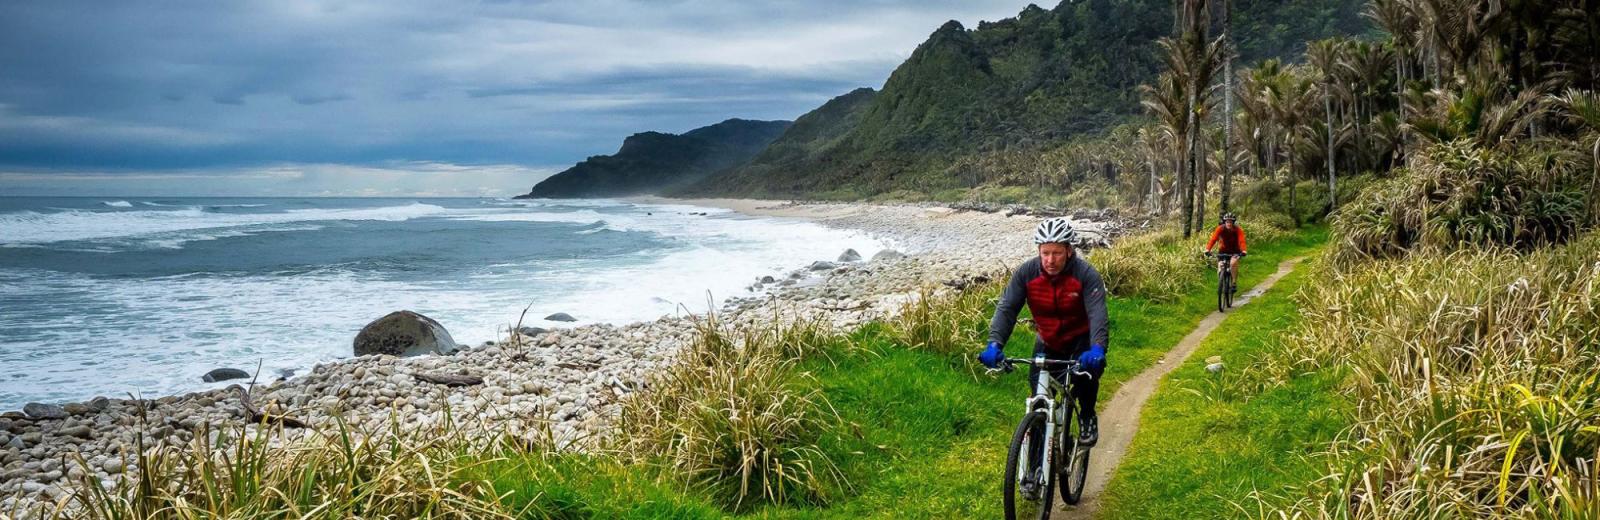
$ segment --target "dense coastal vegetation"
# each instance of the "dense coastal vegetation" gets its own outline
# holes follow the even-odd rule
[[[1137,517],[1231,516],[1271,518],[1586,518],[1596,510],[1600,431],[1595,430],[1596,311],[1594,254],[1599,153],[1600,13],[1588,2],[1552,1],[1506,3],[1469,0],[1373,0],[1363,12],[1382,32],[1378,39],[1325,39],[1311,42],[1303,60],[1245,63],[1231,90],[1217,92],[1208,75],[1227,65],[1227,40],[1208,32],[1206,2],[1182,2],[1193,14],[1185,30],[1167,44],[1169,69],[1146,93],[1156,123],[1140,132],[1195,137],[1163,149],[1172,177],[1156,173],[1157,211],[1177,212],[1180,229],[1197,228],[1214,209],[1245,209],[1247,218],[1285,211],[1291,223],[1330,209],[1331,239],[1290,300],[1280,296],[1230,319],[1232,338],[1213,340],[1204,352],[1228,359],[1230,370],[1215,376],[1192,364],[1167,382],[1145,416],[1154,420],[1135,443],[1134,454],[1109,490],[1110,515]],[[1207,123],[1225,95],[1234,95],[1239,110]],[[1287,195],[1263,207],[1257,196],[1266,191]],[[1230,182],[1247,188],[1229,200]]]

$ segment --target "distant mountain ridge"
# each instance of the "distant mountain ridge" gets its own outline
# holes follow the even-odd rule
[[[629,135],[615,154],[594,156],[536,184],[530,192],[516,198],[569,198],[622,196],[653,193],[695,182],[724,169],[746,162],[790,127],[790,121],[759,121],[734,118],[679,134],[649,131]]]

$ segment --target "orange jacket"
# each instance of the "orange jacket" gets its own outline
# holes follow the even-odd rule
[[[1232,233],[1225,233],[1224,229],[1222,225],[1218,225],[1213,232],[1206,246],[1206,250],[1210,251],[1216,243],[1220,240],[1222,244],[1219,252],[1230,254],[1239,254],[1247,251],[1247,247],[1246,243],[1244,230],[1236,224]]]

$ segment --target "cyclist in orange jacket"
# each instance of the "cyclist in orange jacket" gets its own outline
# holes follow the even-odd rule
[[[1205,247],[1205,254],[1209,255],[1214,247],[1220,242],[1219,252],[1234,255],[1231,261],[1231,267],[1235,280],[1239,279],[1239,268],[1240,258],[1247,255],[1247,248],[1244,230],[1236,224],[1236,215],[1230,212],[1225,214],[1211,236]],[[1232,288],[1235,292],[1237,287]]]

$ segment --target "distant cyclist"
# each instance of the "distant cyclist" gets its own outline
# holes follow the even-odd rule
[[[1099,273],[1075,252],[1072,243],[1076,235],[1068,219],[1052,218],[1039,223],[1034,238],[1039,256],[1028,260],[1015,270],[999,301],[991,323],[987,347],[978,358],[989,368],[997,368],[1004,360],[1003,346],[1010,337],[1023,303],[1027,304],[1038,330],[1034,351],[1056,360],[1078,359],[1082,369],[1092,375],[1091,379],[1079,382],[1073,387],[1080,406],[1079,420],[1080,444],[1093,445],[1098,439],[1097,415],[1095,409],[1100,377],[1104,370],[1108,330],[1105,289]],[[1030,388],[1037,386],[1040,369],[1034,368],[1030,374]],[[1055,370],[1051,375],[1065,384],[1068,373]]]
[[[1223,215],[1219,224],[1215,229],[1205,247],[1205,254],[1210,255],[1214,246],[1221,242],[1220,253],[1233,255],[1230,267],[1235,280],[1239,279],[1240,273],[1239,269],[1240,259],[1248,254],[1244,230],[1237,225],[1237,216],[1231,212]],[[1237,289],[1236,283],[1232,290],[1236,293]]]

